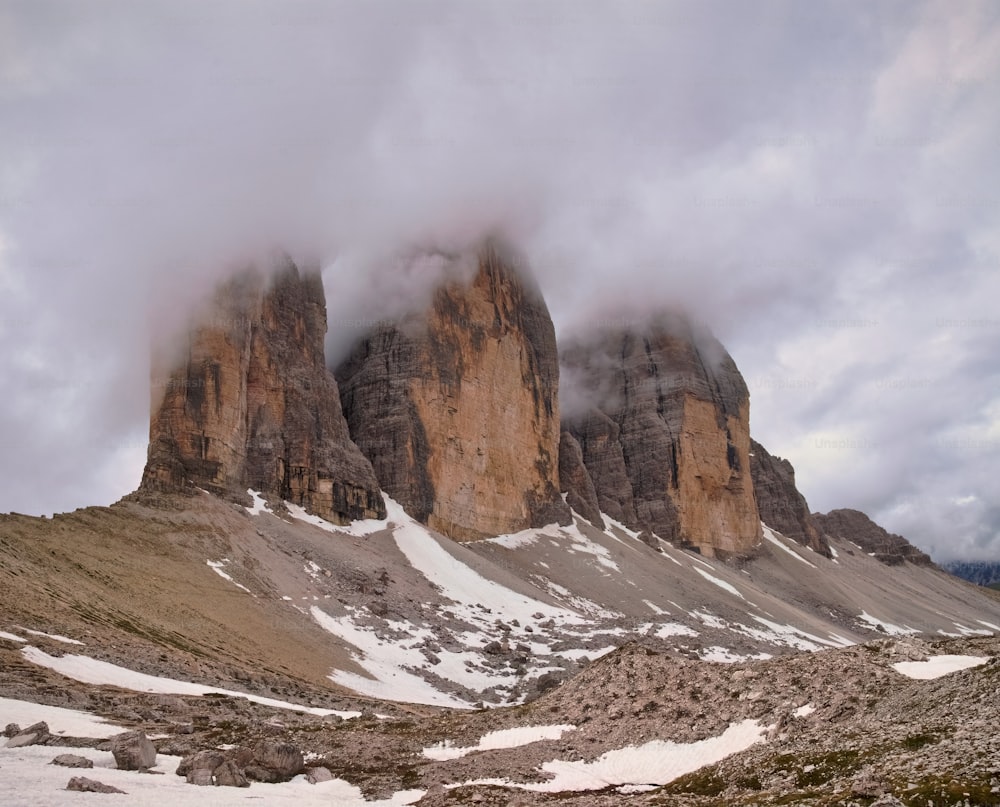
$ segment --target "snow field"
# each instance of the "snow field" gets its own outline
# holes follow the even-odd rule
[[[925,661],[915,661],[899,662],[891,665],[896,671],[910,678],[921,680],[931,680],[955,672],[979,666],[988,662],[990,658],[984,657],[953,655],[941,655],[929,658]]]
[[[457,759],[479,751],[515,748],[539,741],[560,739],[565,733],[575,730],[575,725],[548,725],[546,726],[527,726],[489,732],[481,738],[477,745],[468,747],[456,747],[448,740],[425,749],[421,752],[427,758],[442,761]]]

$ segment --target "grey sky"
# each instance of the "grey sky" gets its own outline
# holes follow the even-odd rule
[[[681,302],[706,320],[732,352],[752,391],[752,431],[772,452],[790,458],[812,508],[858,507],[940,558],[1000,556],[1000,197],[1000,6],[991,2],[399,2],[63,2],[8,0],[0,8],[0,425],[0,511],[47,512],[112,501],[137,485],[145,450],[149,344],[182,326],[185,312],[231,267],[279,247],[324,266],[334,350],[352,318],[379,315],[427,288],[420,268],[401,273],[393,255],[410,247],[459,245],[497,228],[514,236],[532,261],[560,332]]]

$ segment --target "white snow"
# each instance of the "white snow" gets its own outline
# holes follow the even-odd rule
[[[526,726],[489,732],[481,738],[477,745],[466,747],[456,747],[448,740],[423,750],[423,755],[428,758],[440,761],[457,759],[478,751],[515,748],[539,741],[560,739],[564,734],[575,729],[573,725],[548,725],[544,726]]]
[[[657,623],[646,623],[640,627],[640,631],[665,639],[671,636],[688,636],[695,637],[699,635],[698,632],[687,626],[677,622]]]
[[[863,611],[858,619],[872,628],[877,628],[880,626],[886,634],[896,636],[911,635],[919,633],[918,630],[905,626],[899,626],[879,619]]]
[[[126,731],[123,727],[108,723],[104,719],[82,711],[7,698],[0,697],[0,724],[17,723],[23,728],[44,720],[49,726],[50,734],[105,739]]]
[[[762,529],[765,539],[785,552],[803,563],[813,568],[817,568],[812,562],[803,557],[779,540],[774,531],[761,522]]]
[[[301,775],[286,783],[270,784],[252,783],[249,788],[193,787],[175,773],[181,757],[160,754],[153,770],[166,775],[151,775],[116,769],[111,752],[53,746],[30,746],[16,749],[0,748],[0,766],[3,770],[3,790],[8,799],[16,793],[16,807],[49,807],[56,804],[111,804],[123,807],[159,807],[166,804],[187,807],[243,807],[250,802],[285,807],[399,807],[416,803],[425,794],[423,790],[398,791],[388,800],[366,801],[359,788],[342,779],[312,785]],[[73,771],[48,764],[55,755],[67,752],[80,754],[92,760],[95,767],[84,772],[88,777],[119,788],[128,794],[107,796],[67,793],[64,788]]]
[[[22,649],[21,654],[30,662],[51,669],[69,678],[85,683],[97,685],[109,685],[142,692],[199,696],[210,694],[219,694],[241,698],[270,707],[299,711],[321,716],[334,714],[344,718],[360,716],[360,712],[333,710],[306,706],[241,692],[141,673],[103,661],[84,656],[68,654],[58,657],[54,657],[35,647],[29,646]]]
[[[28,642],[26,639],[11,633],[4,631],[0,631],[0,639],[4,639],[15,642],[22,643]]]
[[[806,717],[816,711],[815,705],[811,704],[806,704],[799,707],[793,713],[795,717],[800,718]]]
[[[749,660],[764,660],[772,658],[771,654],[761,653],[754,655],[743,655],[724,647],[718,646],[713,646],[703,650],[700,654],[701,659],[709,662],[722,663],[738,663]]]
[[[694,567],[697,572],[705,578],[717,586],[741,599],[745,599],[741,593],[734,586],[727,582],[710,574],[699,567]]]
[[[226,565],[231,562],[229,558],[224,558],[219,561],[206,560],[207,565],[221,577],[232,583],[237,587],[248,593],[252,593],[249,589],[236,581],[227,573],[223,570]]]
[[[354,537],[363,537],[388,528],[388,521],[373,519],[355,521],[347,525],[336,525],[318,516],[308,513],[304,508],[289,501],[284,501],[284,504],[292,518],[311,524],[331,533],[350,535]]]
[[[266,502],[261,496],[259,492],[253,490],[248,488],[247,492],[252,498],[252,507],[244,507],[249,514],[255,516],[263,514],[273,514]]]
[[[66,644],[84,646],[84,642],[57,634],[51,634],[40,631],[22,627],[23,626],[14,626],[18,629],[26,633],[37,636],[41,636]]]
[[[839,558],[839,554],[831,543],[829,547],[831,554],[832,559],[836,562]]]
[[[599,790],[618,785],[664,785],[685,774],[714,763],[732,754],[742,751],[763,740],[767,730],[757,720],[746,720],[739,723],[731,724],[723,734],[688,744],[657,740],[638,746],[632,746],[607,752],[592,762],[554,760],[543,764],[540,770],[554,775],[550,781],[536,783],[518,783],[503,779],[474,780],[465,785],[486,784],[510,787],[539,792],[565,792]]]
[[[648,600],[643,600],[643,603],[648,607],[655,613],[659,615],[669,615],[669,612],[656,605],[656,604]]]
[[[976,621],[996,632],[1000,633],[1000,626],[986,621],[980,620]]]
[[[615,645],[611,645],[595,649],[580,648],[568,650],[554,651],[554,654],[572,660],[578,660],[585,657],[591,660],[595,660],[619,648]]]
[[[505,534],[486,539],[486,543],[495,544],[510,549],[516,549],[531,545],[537,541],[542,535],[542,531],[535,528],[529,528],[516,533]]]
[[[914,679],[925,680],[934,679],[958,671],[982,665],[989,661],[989,657],[983,657],[956,655],[941,655],[932,657],[925,661],[917,661],[899,662],[892,665],[897,672]]]

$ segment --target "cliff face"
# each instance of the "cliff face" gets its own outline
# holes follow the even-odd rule
[[[666,314],[638,329],[607,331],[586,341],[577,341],[563,351],[563,368],[572,382],[574,398],[584,401],[563,424],[577,440],[602,510],[633,528],[651,530],[664,539],[696,547],[705,554],[744,553],[760,541],[761,533],[750,473],[749,393],[732,359],[711,335],[696,330],[683,316]]]
[[[253,488],[293,502],[322,517],[335,521],[384,516],[386,510],[371,466],[351,440],[340,407],[336,383],[325,366],[323,341],[327,323],[322,280],[318,274],[301,275],[290,261],[268,280],[252,272],[235,278],[219,289],[209,316],[190,334],[185,358],[166,374],[154,376],[149,452],[141,487],[147,489],[178,489],[192,484],[216,493],[233,494]]]
[[[769,454],[765,448],[751,439],[750,468],[755,496],[762,521],[785,536],[830,558],[829,544],[812,517],[805,498],[796,488],[794,468],[789,461]]]
[[[850,541],[861,547],[863,551],[874,555],[876,559],[888,565],[897,565],[908,562],[918,565],[933,565],[930,557],[901,536],[889,533],[862,512],[850,509],[838,509],[825,514],[812,514],[818,526],[829,537]]]
[[[559,368],[553,327],[545,304],[530,282],[519,274],[499,247],[489,245],[480,252],[473,278],[468,282],[450,281],[438,288],[429,309],[394,325],[382,325],[361,342],[336,372],[351,436],[371,462],[382,487],[417,519],[457,540],[469,540],[570,519],[558,487],[560,424],[557,394]]]

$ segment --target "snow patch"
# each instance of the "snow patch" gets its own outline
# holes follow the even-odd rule
[[[0,631],[0,639],[4,639],[15,642],[22,643],[26,643],[27,639],[21,637],[11,633],[4,631]]]
[[[816,711],[816,706],[810,703],[799,707],[793,713],[796,718],[804,718]]]
[[[912,635],[919,633],[918,630],[905,626],[899,626],[879,619],[863,611],[861,615],[858,617],[859,621],[866,623],[870,628],[877,629],[881,627],[886,634],[895,636]]]
[[[257,516],[265,513],[274,515],[267,504],[258,491],[248,488],[247,492],[252,498],[252,507],[244,507],[250,515]]]
[[[543,764],[539,770],[554,775],[550,781],[518,784],[505,779],[485,779],[464,783],[468,785],[486,784],[509,787],[538,792],[568,792],[602,790],[611,786],[664,785],[683,775],[719,761],[763,741],[767,729],[754,719],[730,725],[723,734],[688,744],[657,740],[638,746],[632,746],[607,752],[592,762],[554,760]]]
[[[761,522],[762,529],[765,539],[785,552],[810,567],[817,568],[813,563],[803,557],[779,540],[774,531]]]
[[[124,727],[108,723],[104,719],[83,711],[0,697],[0,723],[16,723],[25,727],[44,720],[50,727],[50,732],[56,735],[105,739],[126,731]]]
[[[694,567],[697,572],[705,578],[717,586],[741,599],[745,599],[744,597],[734,586],[727,582],[708,573],[702,569],[697,567]]]
[[[466,747],[456,747],[448,740],[423,750],[423,754],[426,758],[442,761],[457,759],[478,751],[515,748],[539,741],[560,739],[565,733],[575,730],[575,725],[545,725],[520,727],[490,732],[482,737],[477,745]]]
[[[958,671],[982,665],[989,661],[989,657],[983,657],[956,655],[941,655],[932,657],[925,661],[915,661],[899,662],[891,665],[896,671],[910,678],[921,680],[931,680]]]
[[[224,558],[219,561],[206,560],[207,565],[221,577],[232,583],[237,587],[248,593],[252,593],[249,589],[236,581],[227,573],[223,570],[225,566],[231,562],[229,558]]]

